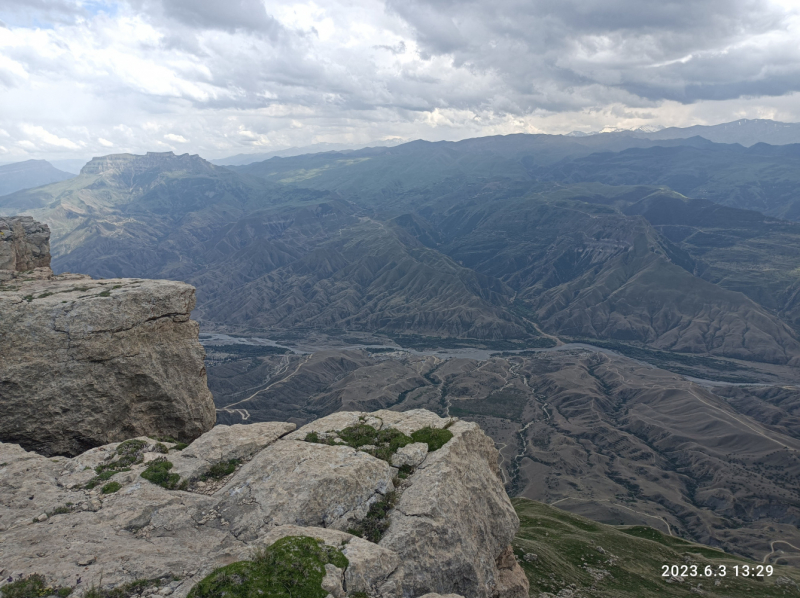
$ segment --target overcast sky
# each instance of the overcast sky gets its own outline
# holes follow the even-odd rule
[[[0,0],[0,163],[30,158],[65,159],[120,152],[168,151],[197,153],[210,158],[320,143],[362,143],[393,138],[439,140],[518,132],[562,133],[647,125],[715,124],[741,118],[769,118],[790,122],[800,122],[800,0],[319,0],[315,2],[239,0]]]

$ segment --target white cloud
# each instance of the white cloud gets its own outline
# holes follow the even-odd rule
[[[78,150],[81,146],[66,138],[59,137],[40,126],[24,124],[20,128],[29,139],[24,140],[36,146],[43,146],[46,148],[61,148],[71,150]]]
[[[797,4],[788,0],[665,0],[644,10],[636,0],[564,0],[557,2],[450,0],[236,0],[225,4],[212,0],[125,0],[96,9],[77,0],[5,0],[0,6],[0,19],[9,26],[0,30],[0,126],[8,132],[10,152],[22,158],[72,151],[86,157],[115,149],[142,152],[177,143],[210,158],[239,152],[324,142],[364,143],[389,137],[443,139],[512,132],[564,132],[611,127],[712,123],[767,114],[785,120],[800,120],[800,46],[800,15]]]

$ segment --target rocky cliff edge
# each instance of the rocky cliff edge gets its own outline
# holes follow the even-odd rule
[[[68,274],[53,276],[49,266],[49,229],[27,217],[0,219],[0,402],[3,412],[0,421],[0,441],[13,442],[46,455],[76,455],[92,447],[145,434],[188,442],[211,428],[216,420],[213,399],[207,387],[203,349],[198,340],[199,325],[189,318],[195,303],[195,288],[184,283],[160,280],[116,279],[93,280],[89,276]]]
[[[213,596],[225,583],[250,584],[247,571],[266,562],[264,549],[285,538],[316,542],[330,555],[336,552],[339,566],[326,563],[321,595],[336,598],[354,595],[387,598],[415,597],[431,593],[455,593],[470,598],[527,598],[528,583],[509,546],[520,523],[504,490],[497,465],[498,454],[491,441],[476,424],[441,418],[423,409],[407,412],[337,413],[294,431],[294,423],[268,423],[215,427],[186,448],[144,437],[95,448],[74,458],[46,458],[11,444],[0,444],[0,560],[3,578],[16,580],[38,574],[51,588],[69,588],[80,597],[89,587],[121,589],[123,596]]]

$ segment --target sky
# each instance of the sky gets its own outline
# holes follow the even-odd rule
[[[213,158],[322,143],[364,144],[402,139],[454,140],[494,134],[587,132],[609,128],[714,124],[744,118],[766,118],[787,122],[800,122],[800,0],[321,0],[309,2],[241,0],[0,0],[0,163],[29,159],[70,159],[124,152],[171,151]]]

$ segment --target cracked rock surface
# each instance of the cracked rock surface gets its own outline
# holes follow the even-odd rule
[[[412,598],[430,593],[459,594],[467,598],[525,598],[528,583],[508,547],[519,524],[500,480],[494,445],[475,424],[439,418],[433,413],[419,410],[405,413],[388,412],[336,414],[311,424],[322,431],[338,431],[360,418],[369,418],[373,425],[394,427],[412,432],[425,426],[449,427],[454,437],[441,448],[428,453],[412,474],[401,482],[392,476],[397,472],[385,461],[349,447],[303,442],[310,426],[293,432],[294,424],[270,423],[249,425],[245,434],[235,426],[217,426],[182,452],[174,445],[140,437],[135,444],[105,444],[73,458],[49,458],[25,451],[15,444],[0,443],[0,560],[7,576],[42,574],[52,586],[70,586],[79,598],[93,583],[110,589],[134,580],[171,577],[170,595],[181,598],[216,568],[251,557],[254,550],[288,536],[304,535],[319,539],[343,552],[350,563],[342,573],[330,570],[326,583],[332,596],[364,592],[372,598]],[[162,488],[139,475],[157,459],[166,459],[173,465],[170,471],[192,476],[203,470],[192,467],[201,461],[206,468],[235,457],[244,463],[219,481],[221,485],[212,494]],[[380,542],[373,543],[344,531],[365,518],[371,504],[396,491],[396,508],[388,513],[389,526]],[[127,467],[91,490],[84,489],[100,469],[120,459],[123,453],[131,457]],[[102,483],[119,483],[115,492],[103,494]],[[125,447],[136,446],[136,452],[125,452]]]
[[[17,279],[0,281],[0,396],[4,414],[0,421],[0,439],[46,455],[75,455],[96,446],[141,435],[168,437],[187,442],[213,427],[215,417],[213,398],[207,387],[203,349],[198,340],[199,325],[189,318],[196,301],[194,287],[174,281],[126,279],[93,280],[86,276],[65,274],[37,280]]]

